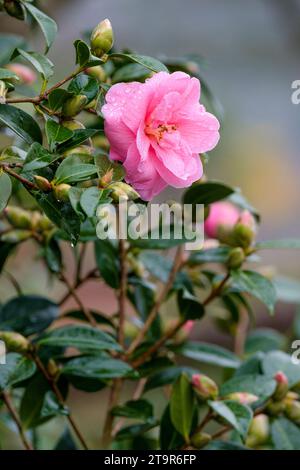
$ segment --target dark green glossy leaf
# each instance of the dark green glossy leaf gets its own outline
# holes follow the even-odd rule
[[[90,49],[89,47],[84,41],[80,40],[75,40],[74,45],[76,53],[76,64],[80,65],[81,67],[87,64],[90,58]]]
[[[56,444],[54,450],[58,451],[63,450],[77,450],[77,447],[70,432],[68,428],[66,428]]]
[[[29,295],[22,295],[11,300],[2,306],[0,313],[0,329],[10,330],[18,332],[26,336],[42,331],[48,327],[58,316],[58,305],[44,297]]]
[[[78,377],[100,380],[100,381],[105,380],[122,377],[136,377],[137,373],[125,362],[117,359],[113,359],[109,357],[101,356],[86,356],[72,359],[63,367],[62,372],[65,375],[70,376],[74,375]]]
[[[50,148],[50,149],[54,149],[56,144],[60,144],[64,142],[65,142],[73,137],[74,133],[74,132],[51,119],[48,119],[46,123],[45,128],[47,138]]]
[[[13,106],[5,104],[0,104],[0,122],[12,130],[29,144],[36,142],[42,143],[42,134],[40,129],[38,125],[34,119],[30,115],[24,111]]]
[[[57,26],[55,21],[37,8],[31,3],[27,2],[24,5],[24,6],[36,21],[40,27],[42,31],[46,41],[47,46],[46,51],[47,53],[51,46],[56,36],[57,30]]]
[[[76,147],[80,145],[86,141],[88,139],[98,132],[98,129],[79,129],[74,131],[73,132],[73,137],[66,142],[65,141],[62,145],[61,143],[58,148],[60,153],[64,153],[66,151]]]
[[[68,325],[51,331],[38,340],[38,345],[47,345],[61,347],[74,347],[84,352],[93,352],[105,350],[110,350],[121,351],[120,347],[113,337],[96,328],[84,325]]]
[[[300,450],[300,428],[290,421],[283,417],[274,420],[271,426],[271,435],[274,446],[276,450]]]
[[[242,439],[246,438],[253,415],[252,410],[248,406],[232,400],[226,400],[222,401],[210,401],[209,405],[212,410],[220,416],[238,432]]]
[[[81,207],[85,213],[88,217],[92,217],[95,215],[97,207],[98,207],[102,193],[102,190],[95,186],[88,188],[83,191],[80,198],[80,203]]]
[[[119,288],[120,272],[120,265],[118,257],[118,251],[116,247],[108,240],[99,240],[95,242],[95,256],[97,265],[101,275],[106,283],[113,288]]]
[[[0,68],[0,80],[13,80],[18,81],[20,77],[13,72],[8,69],[4,68]],[[1,38],[0,41],[1,43]]]
[[[0,34],[0,65],[3,66],[9,63],[11,55],[15,49],[15,48],[20,47],[24,47],[25,43],[24,37],[16,35],[10,34]]]
[[[278,349],[282,349],[285,343],[285,339],[283,335],[276,331],[268,328],[262,328],[250,332],[246,340],[245,347],[245,352],[248,354],[252,354],[258,351],[267,352]]]
[[[55,178],[56,184],[63,184],[61,183],[69,184],[77,182],[81,182],[86,180],[90,177],[96,174],[96,166],[90,163],[85,163],[85,157],[78,155],[72,155],[65,158],[59,166],[55,174]]]
[[[184,195],[183,200],[185,204],[201,204],[208,205],[213,203],[224,199],[234,192],[234,189],[222,183],[216,182],[207,182],[193,185],[186,191]]]
[[[238,392],[245,392],[253,394],[260,398],[265,399],[271,396],[274,391],[276,386],[276,382],[272,379],[262,375],[248,374],[250,375],[245,375],[234,377],[223,384],[220,389],[220,396],[226,396],[231,393]]]
[[[227,262],[228,258],[231,248],[223,246],[221,247],[213,248],[196,251],[192,252],[190,256],[188,261],[189,265],[195,265],[207,263],[218,263],[223,264]]]
[[[240,365],[240,360],[236,355],[229,351],[217,345],[199,342],[195,342],[189,341],[177,347],[173,348],[176,353],[185,357],[201,362],[235,369]]]
[[[85,74],[79,74],[71,81],[68,87],[68,91],[77,95],[85,95],[90,103],[97,95],[99,90],[99,86],[97,80]]]
[[[156,59],[148,56],[133,54],[114,53],[110,55],[110,57],[115,58],[127,59],[129,61],[137,63],[141,65],[154,72],[159,72],[163,71],[168,72],[167,68],[163,63]]]
[[[48,80],[53,74],[53,70],[54,66],[53,64],[46,56],[36,52],[31,52],[23,50],[24,49],[16,48],[12,56],[12,60],[13,59],[21,55],[24,59],[30,62],[33,66],[42,76],[44,80]]]
[[[114,84],[120,82],[140,81],[144,81],[146,78],[150,76],[149,69],[148,70],[145,66],[135,63],[131,63],[133,64],[127,64],[117,69],[112,78],[112,83]]]
[[[276,302],[276,291],[273,285],[270,280],[258,273],[253,271],[245,271],[237,270],[232,272],[232,276],[234,287],[255,297],[265,304],[271,313],[275,312],[274,311],[274,307]]]
[[[113,408],[112,413],[113,416],[119,416],[134,419],[148,420],[148,419],[153,417],[153,406],[149,401],[142,399],[138,400],[132,400],[125,403],[124,405]]]
[[[265,355],[262,361],[262,368],[265,375],[272,378],[279,371],[283,372],[287,377],[289,382],[289,386],[291,387],[297,384],[300,380],[300,364],[294,364],[291,359],[291,356],[281,351],[271,351]]]
[[[60,88],[53,90],[48,96],[48,102],[49,108],[55,111],[59,110],[62,106],[66,100],[66,99],[70,97],[72,95],[67,90]]]
[[[200,319],[205,315],[205,310],[203,306],[197,297],[189,292],[187,289],[178,291],[177,298],[178,306],[180,314],[185,320],[193,320]]]
[[[38,143],[33,143],[28,152],[25,161],[23,168],[23,172],[29,172],[44,168],[48,166],[59,158],[59,155],[53,154],[46,150],[43,146]]]

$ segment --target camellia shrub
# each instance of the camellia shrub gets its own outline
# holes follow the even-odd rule
[[[3,427],[12,425],[25,449],[38,448],[44,423],[59,417],[66,425],[53,439],[53,449],[215,449],[300,449],[300,367],[291,346],[299,331],[299,321],[286,337],[272,329],[256,329],[255,312],[262,302],[272,316],[277,299],[288,299],[281,289],[275,289],[272,274],[260,265],[259,250],[271,248],[300,248],[298,240],[256,242],[260,219],[259,214],[236,189],[217,181],[208,181],[203,174],[209,152],[218,144],[221,108],[200,76],[201,62],[195,57],[159,60],[150,57],[113,49],[113,29],[108,19],[99,23],[86,41],[79,39],[74,42],[74,71],[56,83],[54,64],[46,57],[56,35],[57,24],[28,0],[1,0],[2,15],[8,14],[20,20],[37,23],[45,37],[45,51],[31,51],[23,38],[12,35],[0,36],[0,113],[1,135],[10,139],[11,145],[1,146],[0,167],[0,269],[6,277],[6,262],[30,240],[49,275],[65,285],[66,293],[62,298],[49,299],[43,292],[25,296],[13,276],[8,275],[18,294],[0,307],[0,335],[2,351],[0,369],[0,415]],[[184,189],[181,203],[204,206],[205,246],[189,251],[184,248],[185,238],[165,237],[102,239],[97,230],[103,208],[134,200],[142,207],[168,186]],[[89,442],[78,419],[67,404],[70,387],[89,393],[107,389],[108,404],[98,406],[106,410],[106,418],[99,426],[99,441],[97,447]],[[228,334],[230,348],[189,339],[204,319]],[[91,279],[98,281],[99,310],[90,310],[76,290]],[[116,313],[110,316],[101,311],[103,281],[114,291],[119,305]],[[64,258],[65,249],[71,245],[76,267],[72,277]],[[86,272],[84,266],[87,245],[94,248],[94,262]],[[79,307],[71,311],[64,308],[67,299],[73,299]],[[133,389],[133,396],[128,401],[128,390]]]

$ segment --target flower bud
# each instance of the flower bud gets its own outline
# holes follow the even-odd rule
[[[62,114],[66,117],[71,117],[76,115],[80,113],[84,108],[88,101],[88,98],[84,95],[77,95],[67,99],[64,103],[62,109]]]
[[[204,447],[211,441],[212,437],[210,434],[203,432],[196,432],[191,438],[191,443],[194,448],[199,449],[203,448]]]
[[[34,178],[36,186],[42,191],[44,192],[48,192],[52,191],[52,187],[50,182],[45,178],[41,176],[37,175],[34,175]]]
[[[2,234],[0,238],[2,242],[11,243],[16,244],[31,238],[32,234],[32,232],[28,230],[16,229],[14,230],[10,230],[10,231],[3,234]]]
[[[128,200],[134,200],[140,197],[138,193],[129,185],[125,183],[121,182],[117,182],[109,185],[108,189],[112,190],[110,194],[114,201],[119,202],[119,199],[122,198]]]
[[[272,397],[274,401],[279,401],[283,400],[287,393],[289,388],[288,381],[288,379],[284,373],[280,371],[279,371],[275,374],[274,379],[277,383],[277,385],[274,393]]]
[[[233,243],[233,244],[241,247],[247,249],[251,245],[253,241],[255,236],[255,232],[249,227],[239,222],[235,226],[232,233]]]
[[[4,8],[9,15],[16,18],[20,20],[24,20],[25,16],[24,14],[24,10],[22,6],[19,1],[13,0],[4,0]]]
[[[202,374],[194,374],[192,377],[192,385],[198,397],[203,400],[216,399],[218,395],[218,387],[214,381],[208,377]]]
[[[6,331],[1,331],[0,334],[0,338],[5,344],[7,349],[12,352],[22,353],[26,353],[29,349],[30,345],[30,343],[25,337],[18,333]]]
[[[87,155],[91,155],[93,151],[93,148],[87,145],[80,145],[80,146],[70,149],[63,153],[62,157],[65,158],[72,155],[77,154]]]
[[[94,78],[100,82],[104,82],[106,79],[106,73],[104,69],[101,65],[96,66],[85,69],[85,73]]]
[[[32,226],[32,222],[31,213],[22,209],[18,207],[11,206],[7,206],[5,210],[4,211],[6,217],[9,222],[13,227],[21,229],[30,229]]]
[[[207,236],[214,239],[219,238],[220,229],[221,230],[226,232],[230,232],[239,219],[239,212],[237,208],[232,203],[225,201],[221,201],[215,203],[210,206],[209,214],[204,223],[204,229]]]
[[[57,201],[61,201],[68,202],[69,200],[69,192],[71,188],[71,187],[69,184],[63,183],[53,187],[54,195]]]
[[[48,217],[44,215],[40,215],[36,225],[36,229],[43,232],[51,230],[54,227],[53,224]]]
[[[6,85],[4,81],[0,80],[0,104],[5,104],[6,100],[6,96],[7,90]]]
[[[258,414],[260,415],[255,416],[252,421],[249,428],[248,436],[246,440],[246,445],[252,448],[265,443],[268,439],[269,433],[269,419],[267,415],[263,414]]]
[[[266,409],[267,412],[272,416],[277,416],[283,412],[285,408],[285,403],[282,401],[270,401],[267,406]]]
[[[298,401],[293,401],[286,404],[285,409],[285,413],[288,419],[289,419],[298,425],[300,425],[300,402]]]
[[[92,138],[93,144],[96,148],[98,148],[108,151],[110,146],[109,143],[108,139],[105,136],[101,135],[97,135]]]
[[[113,169],[111,169],[101,177],[99,181],[99,185],[101,188],[105,188],[111,184],[112,183],[113,175],[114,172]]]
[[[33,83],[37,80],[37,75],[32,69],[25,65],[18,63],[11,63],[7,65],[6,64],[6,68],[11,71],[15,73],[19,78],[21,83],[28,85],[32,84]]]
[[[253,394],[252,394],[245,392],[235,392],[228,395],[227,395],[225,399],[237,401],[242,404],[247,405],[251,404],[255,402],[259,399],[259,397]]]
[[[59,368],[53,358],[49,359],[47,366],[47,370],[50,376],[54,378],[58,375],[59,371]]]
[[[71,120],[65,120],[61,122],[62,126],[72,131],[80,129],[85,129],[85,127],[80,121],[76,120],[69,119]]]
[[[237,248],[234,248],[230,251],[227,262],[227,265],[229,269],[236,269],[240,268],[243,263],[245,259],[245,255],[243,249],[239,247],[235,247]]]
[[[114,41],[114,37],[111,22],[107,19],[105,19],[96,26],[92,33],[91,38],[91,47],[92,53],[96,56],[101,58],[105,54],[109,52],[113,45]]]

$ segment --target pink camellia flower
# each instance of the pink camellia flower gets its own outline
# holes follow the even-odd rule
[[[217,238],[220,227],[224,228],[228,230],[232,229],[239,219],[240,215],[238,208],[231,203],[226,201],[222,201],[214,203],[210,207],[210,211],[208,216],[204,223],[204,229],[207,236],[213,238]]]
[[[11,63],[6,66],[6,68],[15,73],[19,78],[21,82],[28,85],[31,84],[36,81],[37,77],[36,73],[33,70],[26,66],[22,64],[18,63]]]
[[[126,172],[126,181],[136,189],[144,200],[149,200],[159,193],[168,185],[179,188],[190,186],[193,182],[201,178],[203,171],[199,154],[214,149],[219,139],[219,123],[216,117],[206,111],[203,105],[199,104],[200,94],[200,81],[182,72],[175,72],[171,74],[161,72],[156,74],[145,82],[120,83],[111,87],[106,96],[106,104],[101,108],[105,119],[105,132],[111,146],[110,151],[110,159],[122,162]]]

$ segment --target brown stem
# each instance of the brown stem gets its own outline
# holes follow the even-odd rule
[[[6,99],[6,103],[10,104],[19,103],[26,103],[39,104],[41,101],[45,100],[52,91],[60,87],[68,81],[70,80],[83,71],[85,70],[83,69],[79,69],[66,77],[51,87],[41,95],[30,98],[31,97],[15,98],[10,98]]]
[[[146,351],[142,354],[134,361],[133,360],[132,366],[136,368],[143,364],[149,357],[157,351],[170,339],[175,335],[186,322],[186,320],[179,319],[175,325],[168,332]],[[204,300],[203,305],[205,307],[219,295],[226,283],[230,277],[228,273],[215,289],[210,293],[208,297]]]
[[[39,188],[33,183],[12,170],[8,165],[2,165],[1,163],[0,167],[1,166],[5,172],[21,182],[23,185],[30,189],[38,190]]]
[[[110,390],[108,409],[104,425],[102,439],[102,445],[103,449],[109,448],[111,443],[112,437],[113,422],[114,418],[111,412],[113,408],[117,405],[122,385],[122,379],[117,379],[113,381],[113,384]]]
[[[180,269],[182,265],[182,259],[183,247],[179,246],[176,253],[174,260],[173,266],[169,275],[169,277],[151,311],[150,312],[144,325],[140,331],[137,336],[131,344],[127,352],[127,355],[131,355],[133,353],[143,340],[146,334],[156,317],[158,313],[160,307],[172,287],[177,274]]]
[[[39,357],[38,357],[36,353],[32,353],[31,356],[39,370],[48,382],[57,398],[60,405],[65,406],[64,399],[60,391],[52,377],[50,376]],[[69,423],[80,442],[82,446],[85,450],[88,450],[88,447],[80,431],[71,414],[68,414],[66,417]]]
[[[126,255],[126,251],[125,242],[122,238],[119,241],[120,264],[121,268],[120,279],[119,304],[119,320],[118,339],[121,346],[124,347],[125,341],[125,334],[124,330],[125,324],[125,318],[126,320],[125,314],[127,282],[127,272]]]
[[[98,268],[95,268],[90,271],[82,278],[77,281],[74,286],[73,289],[74,290],[76,289],[87,281],[95,276],[98,270]],[[62,305],[72,296],[72,292],[71,292],[68,290],[66,294],[58,301],[58,305]]]
[[[218,431],[212,435],[212,439],[216,439],[220,437],[231,430],[231,426],[226,426],[222,428]]]
[[[87,319],[92,326],[97,327],[97,323],[94,317],[90,311],[86,307],[83,303],[78,295],[77,296],[76,288],[73,288],[66,276],[62,273],[61,272],[60,278],[61,276],[61,279],[66,285],[68,289],[70,294],[74,299],[75,300]]]
[[[237,327],[234,340],[234,351],[236,355],[241,356],[244,354],[244,348],[248,329],[249,323],[249,318],[245,310],[241,308],[240,314],[240,318]]]
[[[2,392],[1,394],[1,398],[2,398],[9,412],[17,427],[20,438],[21,439],[26,450],[34,450],[31,444],[27,438],[25,433],[20,419],[13,405],[7,392]]]

